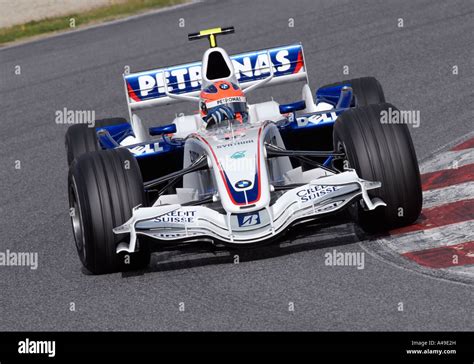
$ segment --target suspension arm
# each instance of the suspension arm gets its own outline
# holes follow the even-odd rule
[[[344,157],[346,154],[334,151],[314,151],[292,150],[288,150],[266,143],[265,144],[266,148],[268,157],[279,157],[283,156],[296,157],[305,157],[303,156],[310,157]]]
[[[149,189],[163,183],[178,179],[186,174],[194,172],[199,170],[203,170],[208,168],[207,157],[204,154],[200,157],[190,165],[183,169],[155,179],[150,181],[144,182],[144,188]]]

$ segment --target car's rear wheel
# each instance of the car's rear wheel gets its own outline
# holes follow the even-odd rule
[[[124,149],[97,151],[84,154],[75,160],[69,170],[69,192],[70,212],[74,236],[78,253],[82,263],[93,274],[109,273],[124,270],[141,268],[149,263],[150,254],[145,243],[139,241],[137,253],[120,255],[116,253],[117,246],[121,241],[128,242],[129,236],[124,234],[118,235],[113,233],[112,229],[125,223],[132,215],[132,208],[145,203],[142,177],[136,160],[128,150]]]
[[[382,231],[411,224],[417,219],[421,211],[422,203],[422,195],[419,169],[413,144],[408,128],[406,124],[382,124],[381,119],[381,113],[390,109],[398,111],[393,105],[386,103],[350,109],[339,116],[334,125],[334,147],[346,153],[348,167],[354,168],[361,178],[371,181],[380,181],[382,184],[381,188],[369,191],[369,196],[381,198],[388,206],[369,211],[359,204],[356,211],[356,220],[365,231],[371,232]]]
[[[376,78],[372,77],[362,77],[343,81],[326,85],[320,88],[331,87],[349,84],[352,88],[353,92],[353,99],[352,106],[366,106],[372,104],[377,104],[385,102],[385,98],[384,93],[382,87],[380,83]]]
[[[95,127],[92,127],[86,124],[75,124],[70,126],[66,132],[65,143],[67,155],[68,165],[71,165],[72,161],[81,155],[88,152],[100,150],[96,132],[96,128],[122,124],[127,123],[126,119],[122,118],[108,118],[108,119],[95,120]]]

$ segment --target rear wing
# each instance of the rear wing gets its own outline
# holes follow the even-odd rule
[[[177,102],[180,101],[166,95],[164,86],[166,82],[168,89],[168,93],[182,95],[197,96],[201,88],[201,62],[180,65],[125,75],[124,80],[129,111]],[[295,44],[266,50],[262,50],[235,55],[230,57],[232,61],[237,79],[242,86],[249,86],[269,76],[271,72],[268,56],[270,57],[273,68],[273,78],[265,85],[271,85],[296,81],[307,81],[307,75],[304,58],[303,48],[301,44]]]

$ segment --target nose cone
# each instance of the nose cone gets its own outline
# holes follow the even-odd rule
[[[245,131],[245,135],[235,136],[229,139],[220,139],[214,138],[211,143],[212,153],[213,158],[218,159],[213,161],[213,168],[221,202],[225,210],[232,213],[240,213],[252,211],[260,209],[268,205],[270,200],[269,183],[263,152],[263,145],[260,139],[259,128],[252,128]]]

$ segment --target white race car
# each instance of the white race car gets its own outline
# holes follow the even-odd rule
[[[94,128],[83,125],[73,125],[67,130],[66,143],[69,165],[69,190],[70,212],[76,246],[83,265],[94,274],[108,273],[148,265],[151,245],[204,241],[240,247],[271,242],[296,224],[311,221],[349,207],[357,223],[366,231],[383,231],[413,223],[421,212],[422,196],[417,159],[407,126],[403,123],[385,123],[380,116],[398,109],[386,102],[381,86],[375,78],[368,77],[344,81],[319,88],[313,97],[308,84],[302,44],[297,44],[231,56],[216,44],[216,36],[234,32],[233,27],[211,29],[188,35],[190,39],[209,38],[210,47],[199,62],[124,75],[130,120],[118,118],[98,120]],[[180,115],[170,124],[147,129],[137,114],[139,109],[182,101],[200,103],[200,91],[222,80],[236,86],[246,95],[259,87],[297,81],[303,82],[302,98],[294,103],[280,104],[274,100],[248,105],[247,120],[228,118],[211,126],[204,122],[200,114]]]

